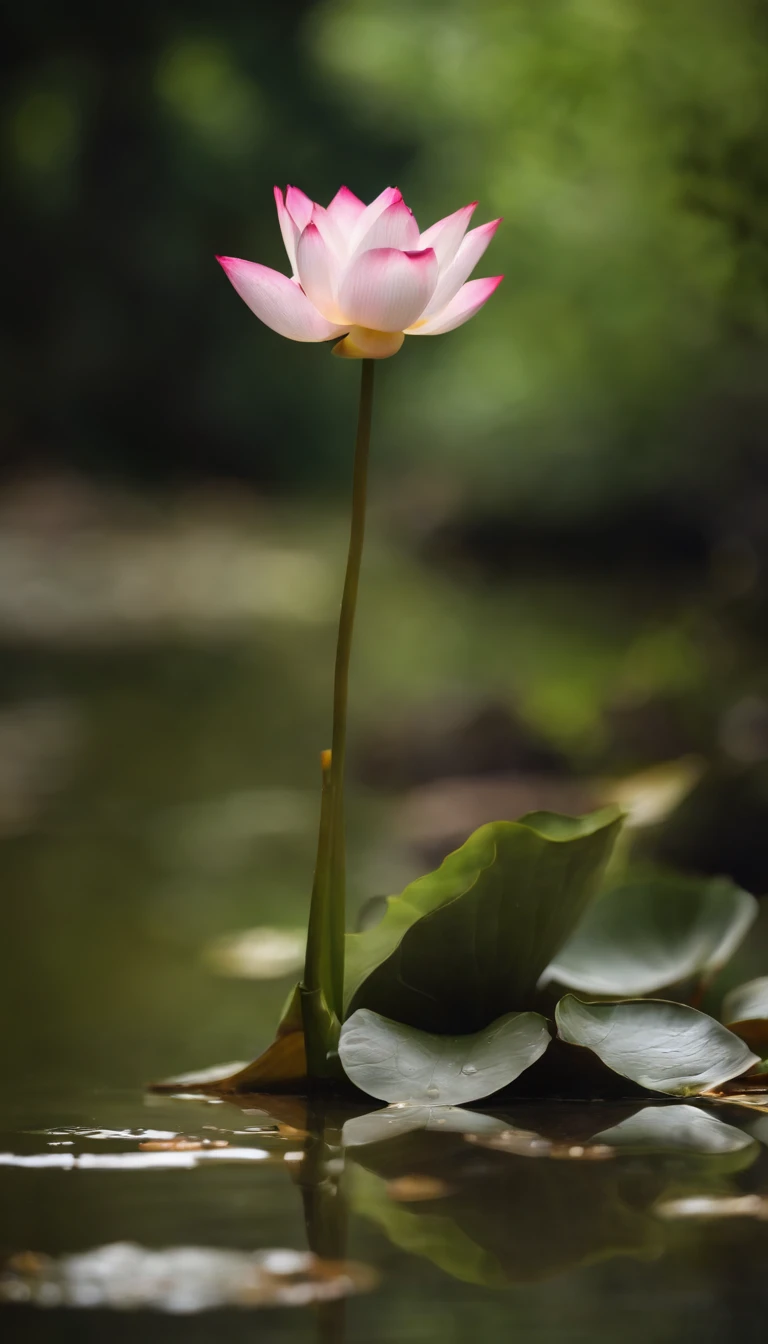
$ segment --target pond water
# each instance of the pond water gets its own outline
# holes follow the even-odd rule
[[[687,1105],[526,1104],[488,1114],[434,1111],[430,1116],[310,1110],[300,1099],[241,1098],[239,1105],[76,1088],[6,1098],[0,1164],[0,1240],[7,1259],[0,1281],[5,1340],[237,1340],[454,1342],[519,1337],[534,1342],[761,1339],[768,1214],[768,1117]],[[308,1267],[308,1247],[321,1259]]]
[[[306,919],[315,837],[319,751],[326,746],[337,573],[343,551],[343,520],[296,518],[256,526],[251,516],[236,524],[159,524],[150,538],[133,524],[48,537],[7,533],[0,577],[0,877],[5,902],[0,957],[3,1093],[0,1109],[0,1309],[4,1340],[153,1340],[400,1341],[428,1344],[519,1339],[531,1344],[753,1340],[764,1337],[768,1116],[728,1107],[652,1108],[673,1118],[615,1135],[644,1105],[533,1105],[478,1115],[362,1118],[360,1110],[322,1114],[296,1101],[201,1102],[149,1095],[147,1081],[228,1059],[249,1059],[267,1044],[291,981],[290,961],[271,979],[222,974],[222,939],[260,925],[292,934]],[[674,686],[699,707],[711,700],[691,636],[690,593],[667,589],[662,604],[546,578],[516,586],[441,578],[383,544],[372,529],[354,673],[350,807],[350,919],[368,897],[398,889],[443,851],[461,825],[562,801],[563,810],[584,810],[599,798],[589,779],[606,768],[604,705],[618,690],[651,697]],[[425,752],[444,778],[446,740],[460,775],[475,747],[435,705],[516,705],[532,735],[548,724],[554,757],[523,741],[521,767],[504,777],[432,786]],[[764,974],[765,931],[751,940],[735,975]],[[395,739],[421,754],[419,768],[399,772]]]

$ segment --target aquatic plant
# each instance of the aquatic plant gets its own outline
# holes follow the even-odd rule
[[[334,347],[336,355],[363,360],[357,435],[354,459],[350,543],[341,607],[334,678],[332,748],[322,758],[323,783],[317,859],[311,905],[304,977],[286,1022],[291,1025],[301,1018],[308,1076],[315,1082],[339,1074],[337,1046],[344,1002],[345,865],[344,786],[349,665],[364,535],[375,360],[390,357],[401,348],[405,335],[437,335],[464,324],[486,302],[503,278],[467,280],[498,228],[499,219],[466,232],[477,202],[461,208],[421,233],[398,188],[387,187],[368,206],[343,185],[326,208],[310,200],[300,189],[289,185],[285,195],[275,186],[278,218],[292,272],[291,278],[259,264],[235,258],[218,258],[235,289],[259,318],[275,331],[294,340],[316,342],[342,337]]]
[[[730,995],[721,1023],[698,1007],[705,988],[745,935],[757,912],[756,900],[726,879],[697,880],[649,871],[631,871],[601,888],[623,817],[614,806],[577,819],[544,812],[482,826],[435,870],[387,901],[381,922],[362,932],[345,934],[344,780],[349,663],[364,533],[374,360],[397,353],[406,334],[438,334],[469,319],[501,279],[466,281],[499,222],[466,232],[474,206],[466,206],[422,233],[397,189],[388,188],[368,206],[343,187],[326,210],[292,187],[285,196],[275,189],[279,221],[293,273],[290,278],[246,260],[219,258],[234,286],[258,316],[280,334],[307,342],[341,338],[334,352],[363,361],[359,420],[354,462],[351,535],[337,643],[331,750],[323,753],[319,836],[303,978],[288,1000],[273,1043],[255,1063],[186,1084],[224,1092],[300,1090],[326,1091],[350,1081],[361,1091],[391,1104],[455,1106],[505,1090],[535,1066],[522,1089],[598,1093],[613,1074],[637,1089],[683,1097],[710,1093],[760,1066],[768,1019],[764,981]]]

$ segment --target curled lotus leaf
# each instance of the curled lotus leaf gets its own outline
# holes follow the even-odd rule
[[[622,813],[609,807],[579,819],[547,813],[530,814],[517,822],[492,822],[480,828],[434,872],[410,884],[401,896],[389,898],[384,916],[374,928],[346,937],[345,1014],[364,1008],[428,1032],[474,1032],[507,1013],[530,1007],[535,997],[538,977],[572,933],[593,898],[622,821]]]
[[[759,1061],[740,1038],[709,1016],[688,1005],[661,1000],[643,999],[585,1003],[573,995],[566,995],[557,1005],[556,1016],[559,1038],[567,1043],[590,1049],[606,1066],[635,1083],[652,1091],[684,1096],[701,1094],[743,1073]]]
[[[709,977],[729,960],[757,916],[758,906],[755,898],[725,878],[702,880],[662,874],[652,874],[605,893],[591,905],[572,936],[546,969],[540,983],[556,982],[581,993],[593,995],[637,997],[655,993],[692,976]]]

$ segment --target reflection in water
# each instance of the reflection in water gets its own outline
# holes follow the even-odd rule
[[[677,1104],[644,1107],[615,1126],[598,1135],[599,1141],[621,1151],[674,1152],[708,1155],[736,1153],[754,1146],[754,1141],[742,1131],[693,1105]]]
[[[342,1134],[350,1166],[346,1183],[352,1207],[376,1224],[392,1242],[411,1254],[422,1256],[459,1280],[495,1288],[552,1277],[571,1267],[614,1256],[656,1257],[664,1251],[665,1233],[656,1210],[668,1191],[681,1198],[687,1188],[700,1197],[709,1185],[721,1197],[729,1192],[728,1178],[752,1165],[761,1149],[754,1139],[698,1106],[665,1104],[640,1107],[526,1107],[517,1117],[483,1115],[456,1108],[392,1107],[347,1121]],[[397,1190],[408,1181],[423,1197],[405,1202]]]
[[[50,1308],[59,1306],[121,1310],[154,1309],[176,1314],[190,1314],[219,1307],[305,1306],[312,1303],[327,1303],[374,1286],[377,1278],[367,1266],[327,1262],[309,1253],[283,1249],[254,1253],[190,1246],[153,1251],[130,1243],[114,1243],[82,1254],[55,1259],[26,1252],[11,1258],[0,1277],[0,1302],[23,1303]]]
[[[722,1195],[699,1195],[661,1201],[656,1210],[660,1217],[668,1219],[691,1219],[752,1218],[768,1222],[768,1198],[753,1194],[732,1196]]]
[[[226,1250],[194,1245],[151,1251],[127,1240],[59,1259],[26,1251],[11,1258],[0,1278],[0,1301],[49,1306],[141,1308],[190,1313],[223,1306],[313,1305],[320,1344],[343,1344],[346,1335],[345,1298],[375,1287],[378,1273],[358,1260],[371,1258],[392,1266],[391,1254],[357,1254],[365,1227],[376,1229],[396,1249],[429,1264],[458,1282],[497,1290],[548,1280],[574,1268],[622,1257],[644,1262],[661,1259],[679,1222],[766,1218],[766,1195],[738,1183],[763,1151],[758,1140],[701,1105],[663,1103],[619,1105],[526,1104],[488,1115],[455,1108],[395,1106],[358,1114],[290,1098],[239,1098],[244,1121],[206,1130],[239,1135],[237,1148],[178,1147],[206,1141],[179,1131],[61,1127],[17,1137],[46,1142],[47,1151],[20,1154],[18,1165],[41,1165],[66,1156],[75,1182],[83,1169],[132,1171],[137,1182],[147,1159],[178,1159],[191,1166],[204,1159],[246,1158],[251,1172],[284,1173],[300,1194],[308,1249],[281,1251]],[[175,1145],[157,1152],[138,1149],[149,1132],[171,1136],[148,1142]],[[51,1150],[65,1136],[75,1150],[97,1141],[101,1152]],[[106,1135],[121,1151],[103,1152]],[[357,1237],[348,1260],[350,1225]]]

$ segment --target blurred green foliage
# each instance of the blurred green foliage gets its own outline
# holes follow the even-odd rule
[[[322,348],[292,346],[262,328],[234,298],[214,264],[215,251],[285,265],[270,193],[273,182],[295,181],[323,201],[344,181],[365,197],[396,180],[423,223],[479,197],[478,219],[506,217],[480,272],[507,274],[498,294],[477,321],[441,340],[412,342],[381,376],[378,453],[452,479],[483,498],[503,493],[527,510],[588,514],[626,498],[669,496],[713,508],[725,497],[747,495],[763,474],[754,454],[767,412],[762,366],[768,335],[768,16],[760,0],[305,0],[284,6],[182,3],[135,4],[127,16],[36,2],[9,15],[3,129],[14,246],[6,261],[12,313],[2,359],[7,379],[5,427],[12,462],[57,460],[144,476],[223,471],[293,488],[346,477],[354,377]]]
[[[504,214],[505,224],[481,269],[506,272],[506,282],[480,321],[408,365],[409,429],[437,457],[461,458],[472,440],[472,467],[537,501],[543,489],[555,506],[579,508],[592,493],[635,491],[720,471],[729,446],[727,425],[714,444],[703,429],[709,409],[754,378],[768,332],[768,173],[762,148],[768,128],[768,52],[765,8],[746,0],[391,0],[330,0],[314,15],[314,51],[371,127],[392,122],[419,139],[406,185],[425,218],[478,195],[483,215]]]

